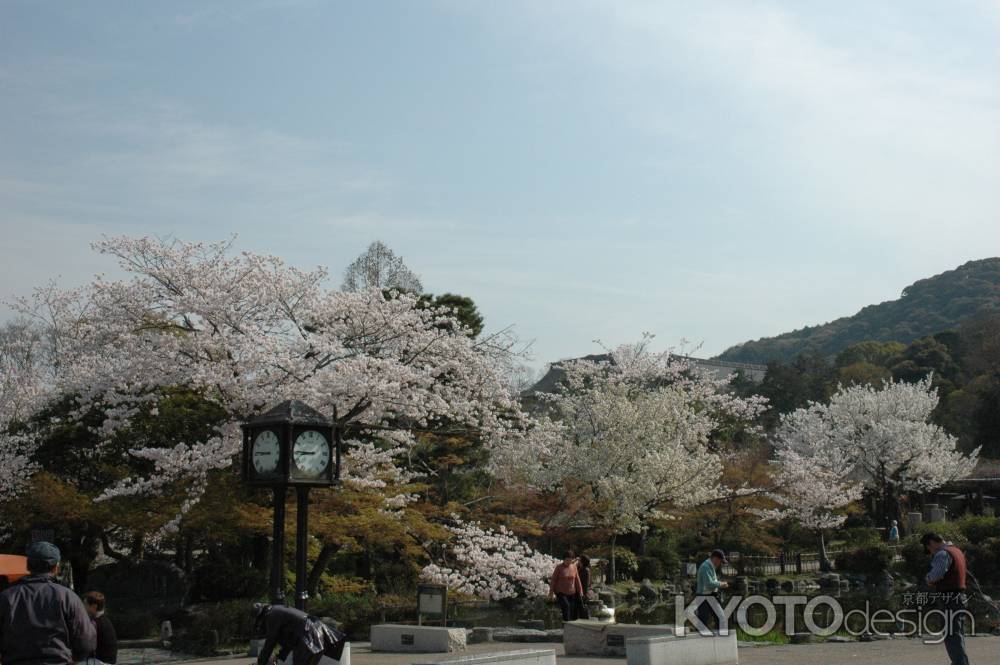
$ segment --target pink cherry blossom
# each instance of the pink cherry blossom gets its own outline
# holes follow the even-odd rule
[[[483,527],[477,522],[464,522],[456,515],[452,515],[452,524],[447,526],[453,536],[443,561],[426,566],[422,571],[422,578],[428,581],[446,585],[450,589],[474,596],[496,600],[508,598],[545,596],[548,592],[548,578],[559,561],[553,557],[537,552],[504,527],[495,530]]]
[[[18,311],[33,322],[51,348],[50,362],[39,367],[4,369],[2,381],[13,386],[0,396],[0,424],[29,416],[56,396],[73,395],[76,401],[75,419],[96,407],[106,416],[98,432],[104,439],[127,426],[140,410],[156,409],[161,389],[182,385],[200,392],[223,408],[229,419],[204,437],[161,448],[137,445],[130,454],[152,462],[155,472],[106,488],[104,498],[157,491],[177,478],[191,481],[187,505],[197,500],[209,472],[231,466],[241,449],[239,423],[286,399],[300,399],[333,418],[344,433],[348,449],[345,464],[346,481],[379,490],[389,481],[407,481],[406,475],[396,463],[423,430],[464,431],[488,441],[501,440],[520,418],[518,405],[508,392],[503,372],[510,362],[508,341],[502,334],[477,340],[446,310],[423,307],[416,295],[371,289],[348,293],[327,288],[325,270],[305,271],[286,265],[280,258],[234,251],[233,241],[213,244],[121,237],[97,242],[96,251],[116,259],[130,277],[112,282],[100,277],[81,289],[60,290],[50,285],[16,304]],[[2,445],[5,474],[25,474],[25,464],[10,457],[17,446]],[[389,497],[397,508],[404,499]]]

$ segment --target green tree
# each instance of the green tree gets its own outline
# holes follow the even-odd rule
[[[462,324],[471,330],[473,337],[477,337],[484,329],[484,319],[473,300],[468,297],[450,293],[440,295],[424,294],[421,298],[421,303],[425,306],[439,308],[443,307],[453,310],[455,318]]]
[[[884,367],[870,362],[861,361],[846,366],[840,367],[837,372],[837,379],[840,384],[849,386],[852,385],[866,385],[879,386],[892,379],[892,373]]]
[[[915,341],[908,345],[902,354],[893,360],[890,368],[896,380],[913,383],[921,380],[933,373],[935,377],[935,385],[942,385],[946,383],[951,388],[951,380],[958,374],[959,368],[947,346],[933,337],[926,337]]]
[[[887,367],[891,359],[902,354],[906,348],[905,344],[896,341],[882,342],[869,340],[849,346],[836,355],[835,364],[839,369],[862,362],[883,367]]]
[[[776,424],[781,414],[788,413],[805,406],[810,402],[823,402],[829,397],[834,377],[834,367],[821,357],[813,355],[801,355],[789,364],[778,361],[769,362],[765,376],[757,390],[758,394],[768,399],[769,408],[764,417],[765,424],[772,426]]]

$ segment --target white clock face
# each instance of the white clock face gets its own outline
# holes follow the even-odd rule
[[[280,451],[278,437],[273,431],[265,430],[257,435],[254,441],[252,449],[252,459],[254,468],[259,474],[266,475],[273,474],[278,468]]]
[[[292,456],[296,466],[303,474],[310,476],[320,476],[328,467],[330,460],[330,447],[328,441],[319,431],[305,431],[296,438],[293,447]]]

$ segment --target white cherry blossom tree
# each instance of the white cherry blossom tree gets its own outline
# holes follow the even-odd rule
[[[821,570],[829,570],[830,564],[826,549],[825,531],[841,526],[846,519],[845,509],[863,496],[862,484],[844,475],[845,463],[841,456],[843,451],[831,450],[814,454],[805,454],[783,445],[775,450],[774,469],[775,489],[765,494],[778,506],[772,509],[755,511],[764,520],[793,520],[816,534],[818,541]]]
[[[975,465],[979,449],[966,456],[957,449],[957,439],[928,420],[939,399],[929,377],[917,383],[892,382],[876,388],[868,385],[841,387],[828,404],[813,404],[784,416],[775,436],[778,495],[785,508],[783,515],[798,519],[804,526],[820,529],[839,525],[843,521],[836,512],[865,492],[873,496],[880,506],[880,517],[884,520],[899,516],[899,493],[910,490],[926,491],[968,474]]]

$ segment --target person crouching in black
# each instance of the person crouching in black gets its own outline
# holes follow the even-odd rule
[[[265,642],[258,656],[257,665],[272,665],[277,661],[283,661],[292,653],[294,665],[317,665],[324,655],[337,661],[341,659],[346,640],[345,635],[327,626],[317,618],[294,608],[278,605],[269,605],[258,603],[253,606],[255,634],[264,636]],[[271,657],[276,647],[281,647],[276,656]]]

